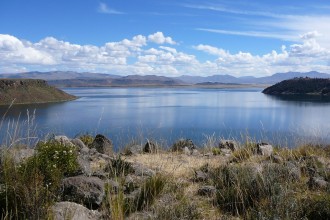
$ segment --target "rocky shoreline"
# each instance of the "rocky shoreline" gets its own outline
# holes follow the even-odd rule
[[[47,212],[54,219],[166,219],[170,217],[174,219],[217,219],[221,218],[232,219],[240,216],[245,218],[246,207],[232,206],[233,210],[238,209],[237,214],[225,205],[219,196],[225,188],[220,183],[219,176],[224,175],[228,178],[232,175],[239,175],[239,178],[245,179],[238,169],[243,169],[248,178],[252,178],[251,184],[256,184],[259,178],[263,179],[273,169],[278,178],[282,178],[286,180],[283,184],[301,184],[310,192],[325,192],[329,197],[330,187],[330,156],[324,153],[321,148],[317,148],[322,154],[316,155],[303,152],[290,154],[288,149],[279,150],[266,143],[253,143],[243,146],[232,140],[222,140],[214,146],[207,148],[197,148],[190,139],[181,139],[174,143],[170,149],[164,150],[155,142],[147,140],[144,145],[133,144],[128,146],[119,153],[114,153],[111,140],[100,134],[93,137],[83,137],[71,139],[65,136],[55,136],[46,142],[42,142],[42,146],[61,146],[65,153],[52,153],[51,158],[66,155],[73,149],[77,159],[77,168],[72,174],[66,174],[59,179],[58,188],[52,192],[57,194]],[[1,150],[1,165],[4,166],[5,156],[10,155],[18,166],[38,154],[41,148],[35,148],[20,147]],[[248,200],[246,206],[253,210],[254,206]],[[321,208],[324,213],[329,217],[330,212]],[[5,175],[2,168],[0,179]],[[275,178],[274,183],[283,183]],[[0,185],[4,187],[5,182],[1,181]],[[173,210],[166,214],[166,209]],[[177,210],[178,213],[168,214]]]

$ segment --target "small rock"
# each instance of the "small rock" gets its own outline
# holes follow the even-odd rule
[[[257,153],[260,155],[267,156],[271,156],[273,152],[273,148],[272,145],[270,145],[266,143],[260,143],[262,144],[257,144]]]
[[[230,149],[225,148],[221,148],[220,150],[223,154],[227,156],[227,155],[231,155],[232,154],[232,150]]]
[[[101,219],[101,213],[97,211],[93,210],[90,210],[83,206],[79,204],[71,202],[58,202],[53,205],[51,209],[52,209],[53,218],[51,219],[58,220],[62,220],[66,219],[75,220],[96,220]]]
[[[301,172],[299,167],[298,167],[294,164],[290,162],[287,162],[286,165],[289,171],[289,173],[290,177],[294,180],[299,180],[301,177]]]
[[[236,141],[232,140],[221,140],[219,144],[219,148],[221,149],[225,148],[223,149],[231,149],[229,150],[234,151],[238,149],[238,145]]]
[[[310,188],[319,189],[326,189],[329,185],[330,184],[321,177],[311,177],[308,182],[308,184]]]
[[[78,149],[79,150],[86,148],[87,148],[83,142],[78,138],[74,138],[76,139],[72,139],[71,142],[71,143],[75,145]]]
[[[156,153],[158,149],[156,144],[152,142],[147,139],[147,142],[144,147],[143,150],[144,153]]]
[[[193,149],[192,151],[192,155],[195,156],[200,156],[201,155],[197,149]]]
[[[111,155],[113,154],[113,145],[111,140],[110,140],[104,136],[100,134],[97,134],[95,138],[91,145],[91,148],[95,148],[99,153]]]
[[[79,167],[80,172],[85,175],[90,176],[92,175],[92,171],[90,165],[90,156],[86,154],[80,154],[79,156],[78,154],[77,160]]]
[[[66,146],[74,146],[71,142],[69,138],[66,136],[54,136],[54,140],[59,143]]]
[[[208,174],[202,171],[198,170],[196,171],[195,172],[195,181],[201,182],[205,181],[209,178]]]
[[[142,165],[138,164],[133,164],[133,167],[135,175],[140,176],[146,176],[151,177],[155,175],[156,173],[155,171],[148,168]]]
[[[93,209],[97,209],[100,205],[102,201],[105,194],[104,183],[100,178],[94,177],[76,176],[74,177],[69,177],[62,180],[62,197],[64,201],[70,201],[74,202],[81,203],[87,207]]]
[[[279,164],[283,163],[283,161],[284,161],[282,157],[278,155],[272,155],[271,158],[274,163],[278,163]]]
[[[183,150],[184,154],[189,155],[187,156],[191,155],[192,152],[187,148],[189,147],[184,147]]]
[[[213,186],[201,186],[198,190],[198,195],[205,196],[211,196],[215,194],[216,192],[216,188]]]
[[[143,149],[141,145],[135,145],[128,147],[125,151],[125,155],[134,155],[139,154],[143,152]]]

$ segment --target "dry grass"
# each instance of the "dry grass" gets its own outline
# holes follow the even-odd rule
[[[204,156],[190,156],[183,154],[179,154],[167,152],[161,152],[163,153],[151,154],[141,154],[125,157],[122,158],[129,162],[140,163],[150,168],[158,171],[163,172],[172,176],[175,178],[191,178],[194,171],[198,169],[207,163],[210,167],[215,167],[224,164],[228,161],[228,158],[220,155],[212,156],[214,155]]]

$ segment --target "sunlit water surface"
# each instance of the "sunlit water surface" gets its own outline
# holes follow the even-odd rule
[[[165,142],[168,146],[180,137],[189,138],[200,145],[206,140],[206,136],[244,141],[247,136],[258,141],[266,141],[271,143],[291,146],[301,142],[328,142],[330,138],[330,101],[315,97],[290,97],[282,98],[270,96],[261,93],[261,89],[256,88],[240,89],[209,89],[187,88],[66,88],[65,91],[80,98],[74,101],[59,103],[31,105],[21,105],[13,106],[7,111],[7,107],[0,107],[0,115],[3,116],[7,112],[0,127],[2,142],[7,142],[12,136],[17,124],[21,127],[21,137],[43,138],[48,134],[64,134],[72,138],[78,135],[87,133],[94,135],[98,133],[104,134],[114,141],[116,147],[120,148],[133,138],[142,142],[147,138]],[[29,124],[30,130],[25,129],[25,124]],[[27,123],[27,111],[31,115]]]

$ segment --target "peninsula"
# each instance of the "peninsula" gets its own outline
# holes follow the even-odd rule
[[[59,102],[72,100],[76,99],[76,97],[54,87],[49,85],[45,80],[35,79],[0,79],[0,105],[21,104],[43,103],[54,102]]]
[[[263,90],[263,93],[273,95],[313,95],[330,96],[330,79],[311,78],[305,77],[301,77],[299,78],[294,78],[289,80],[285,80],[267,88]]]

